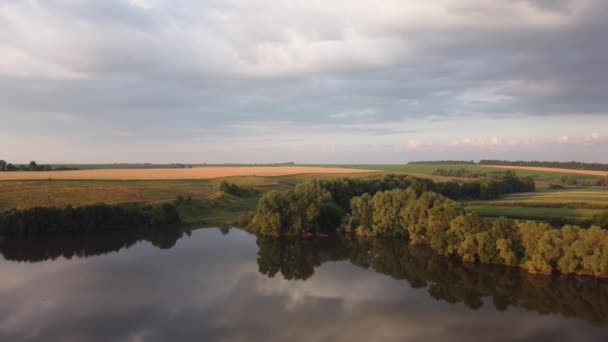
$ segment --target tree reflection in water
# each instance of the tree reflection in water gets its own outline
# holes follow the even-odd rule
[[[147,241],[161,249],[171,249],[181,237],[189,232],[175,229],[150,230],[145,232],[137,231],[92,232],[88,233],[63,236],[39,237],[28,239],[0,239],[0,252],[5,260],[23,262],[38,262],[52,260],[62,257],[67,259],[78,258],[84,258],[117,252],[123,249],[128,249],[138,242]]]
[[[282,239],[258,237],[257,242],[259,247],[258,260],[259,272],[270,277],[280,274],[287,280],[305,280],[314,275],[315,269],[325,262],[347,260],[353,265],[385,274],[395,279],[407,281],[412,288],[428,288],[429,295],[437,300],[453,303],[462,303],[472,309],[479,309],[484,303],[484,298],[488,298],[498,310],[507,310],[510,306],[522,308],[543,314],[559,314],[565,317],[582,319],[597,325],[608,325],[608,282],[587,277],[557,276],[535,276],[517,268],[495,265],[462,263],[456,260],[437,255],[427,248],[414,248],[399,240],[340,237],[319,239]]]
[[[499,310],[506,310],[510,307],[522,308],[542,314],[558,314],[568,318],[582,319],[600,326],[608,326],[608,281],[584,277],[560,276],[535,276],[517,268],[494,265],[464,263],[437,255],[427,248],[414,248],[398,239],[364,239],[341,236],[317,239],[283,239],[257,237],[256,241],[259,249],[257,262],[259,273],[271,277],[279,275],[288,280],[304,281],[313,276],[316,268],[329,261],[349,261],[352,265],[377,272],[408,283],[413,288],[426,288],[432,298],[450,303],[462,303],[472,309],[477,309],[489,302]],[[142,240],[162,249],[172,248],[187,232],[175,230],[160,230],[143,233],[126,231],[107,233],[93,233],[71,236],[12,240],[0,240],[0,252],[7,261],[34,262],[53,260],[59,258],[84,258],[117,252],[131,247]]]

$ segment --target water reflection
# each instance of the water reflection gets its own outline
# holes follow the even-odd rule
[[[463,303],[471,309],[478,309],[483,306],[484,298],[490,298],[494,307],[502,312],[511,306],[518,307],[544,314],[556,314],[586,320],[597,325],[608,325],[608,282],[586,277],[554,276],[550,277],[531,275],[517,268],[489,265],[468,264],[437,255],[427,248],[411,248],[399,240],[346,238],[297,240],[265,238],[260,237],[256,240],[260,250],[258,261],[260,273],[273,277],[279,272],[286,279],[307,279],[313,276],[315,268],[329,261],[347,260],[354,265],[366,269],[370,269],[393,278],[406,281],[413,288],[428,288],[428,293],[432,298],[450,303]]]
[[[608,338],[606,285],[591,279],[533,277],[511,268],[467,265],[437,257],[423,249],[410,250],[403,244],[395,241],[334,239],[280,241],[255,237],[239,230],[222,231],[216,229],[193,231],[191,237],[181,232],[160,232],[143,236],[129,234],[89,235],[64,239],[0,241],[0,252],[5,260],[0,259],[0,341],[166,341],[249,341],[466,341],[540,341],[602,341]]]
[[[123,249],[127,249],[139,242],[146,241],[161,249],[169,249],[175,246],[178,239],[191,232],[171,229],[172,230],[153,230],[144,232],[132,231],[94,232],[83,234],[64,236],[39,237],[30,239],[6,239],[0,238],[0,254],[8,261],[36,262],[52,260],[62,257],[67,259],[76,258],[84,258],[117,252]]]

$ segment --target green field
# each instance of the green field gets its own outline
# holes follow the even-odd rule
[[[466,209],[471,212],[479,212],[482,216],[489,217],[505,216],[510,218],[521,219],[552,220],[558,219],[571,220],[575,222],[589,222],[593,216],[603,210],[608,210],[608,192],[602,187],[575,187],[577,188],[553,189],[540,189],[533,193],[521,193],[508,195],[496,200],[484,201],[473,201],[465,203]]]
[[[342,167],[346,167],[360,169],[369,169],[390,172],[432,176],[433,172],[438,169],[459,169],[463,168],[468,170],[493,172],[500,171],[500,169],[471,164],[414,164],[392,165],[375,165],[341,165]],[[581,174],[541,171],[519,170],[514,170],[518,176],[531,176],[542,186],[552,182],[557,178],[563,176],[568,176],[577,180],[590,179],[599,179],[602,177]]]

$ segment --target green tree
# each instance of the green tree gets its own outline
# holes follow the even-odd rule
[[[36,162],[35,161],[31,161],[28,166],[28,170],[32,171],[36,171],[38,170],[38,166]]]

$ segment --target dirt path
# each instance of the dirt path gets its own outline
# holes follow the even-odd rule
[[[233,176],[278,176],[300,174],[340,174],[374,172],[372,170],[364,170],[344,168],[306,167],[295,167],[205,167],[181,169],[111,169],[89,170],[59,171],[29,172],[0,172],[0,180],[42,180],[47,179],[70,180],[167,180],[190,179],[208,179]]]

